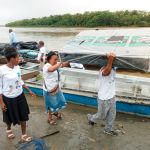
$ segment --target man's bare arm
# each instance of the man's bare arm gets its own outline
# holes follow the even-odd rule
[[[102,70],[101,71],[103,76],[105,76],[109,75],[112,69],[113,62],[116,56],[114,53],[109,53],[107,56],[107,60],[108,58],[106,67],[102,68]]]

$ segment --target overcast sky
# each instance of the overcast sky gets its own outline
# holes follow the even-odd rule
[[[79,12],[82,13],[86,11],[90,11],[107,10],[113,11],[120,10],[127,10],[125,9],[132,10],[141,10],[150,11],[150,0],[0,0],[0,24],[4,24],[10,21],[20,19],[36,17],[49,16],[49,15],[69,13],[75,13]]]

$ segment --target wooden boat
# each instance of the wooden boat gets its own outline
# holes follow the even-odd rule
[[[150,117],[150,82],[149,78],[132,76],[128,75],[117,74],[116,80],[117,102],[117,111],[125,113],[137,115],[141,116]],[[75,69],[69,68],[65,68],[61,69],[61,83],[62,89],[67,100],[69,102],[92,107],[97,107],[97,95],[99,84],[98,85],[99,81],[98,71],[84,70]],[[42,96],[43,94],[43,89],[42,87],[43,81],[41,77],[38,81],[36,77],[33,78],[28,80],[26,80],[26,83],[37,95]]]

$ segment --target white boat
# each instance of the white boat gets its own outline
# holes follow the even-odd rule
[[[117,102],[117,109],[120,113],[121,112],[149,117],[150,117],[150,78],[140,77],[138,77],[126,75],[117,74],[116,79]],[[67,101],[78,104],[83,105],[95,107],[97,106],[97,95],[99,84],[99,80],[98,71],[84,70],[68,68],[65,68],[61,69],[61,83],[62,89],[67,100]],[[36,80],[35,76],[33,79],[25,80],[28,85],[37,95],[42,96],[43,94],[43,89],[42,87],[43,81],[42,79],[38,80]]]

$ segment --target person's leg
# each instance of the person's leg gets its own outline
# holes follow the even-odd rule
[[[48,113],[48,123],[51,125],[56,125],[56,123],[52,116],[52,114],[49,108]]]
[[[7,128],[7,130],[11,130],[11,124],[6,124]]]
[[[10,140],[11,139],[15,138],[15,136],[12,131],[11,128],[11,124],[7,124],[9,123],[5,124],[7,125],[7,131],[6,129],[7,136]]]
[[[49,92],[48,94],[48,92],[43,90],[43,94],[45,102],[46,111],[48,115],[48,117],[47,122],[51,125],[56,125],[56,122],[53,120],[52,115],[52,110],[51,112],[52,108],[54,111],[54,109],[53,105],[54,107],[53,103],[55,103],[56,99],[55,101],[56,98],[51,96]]]
[[[56,112],[51,114],[53,115],[58,119],[62,119],[62,114],[60,112]]]
[[[48,110],[48,121],[52,120],[52,115],[50,110]]]
[[[42,72],[43,71],[43,67],[45,63],[41,61],[40,62],[40,71]]]
[[[26,133],[26,121],[22,121],[24,122],[20,122],[21,126],[22,135],[25,135]]]
[[[56,117],[58,118],[56,119],[62,119],[62,116],[60,112],[59,111],[65,108],[66,108],[67,104],[66,100],[61,90],[59,90],[56,95],[56,103],[54,103],[58,105],[56,105],[58,109],[55,113],[51,113]]]
[[[98,110],[96,114],[92,115],[88,114],[88,120],[93,122],[96,123],[100,120],[104,120],[107,114],[108,109],[107,108],[107,101],[99,100],[98,98]]]
[[[106,117],[106,125],[105,130],[110,131],[114,130],[113,129],[113,125],[116,117],[116,105],[115,98],[111,99],[109,104],[110,106],[108,107],[110,107]]]
[[[111,99],[109,104],[110,106],[108,107],[110,107],[106,117],[106,125],[104,131],[106,133],[112,135],[117,135],[119,134],[114,131],[113,130],[113,126],[116,116],[116,105],[115,98],[114,98],[112,99]]]
[[[3,121],[6,125],[6,133],[8,138],[11,139],[15,138],[15,135],[14,135],[12,130],[11,129],[12,122],[11,121],[9,118],[10,118],[9,114],[9,110],[8,107],[7,102],[3,96],[3,99],[7,109],[8,110],[4,112],[3,110],[2,114],[3,112]]]
[[[32,141],[32,137],[31,137],[26,134],[26,121],[22,121],[20,122],[21,126],[21,130],[22,132],[21,141],[24,142],[28,142]]]

